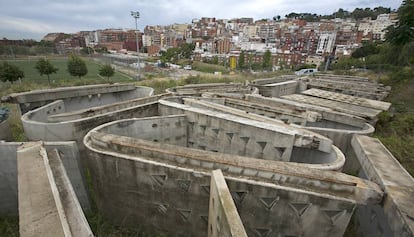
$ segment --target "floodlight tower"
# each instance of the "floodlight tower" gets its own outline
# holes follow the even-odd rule
[[[137,80],[140,80],[140,60],[139,51],[138,31],[137,22],[139,17],[140,19],[140,13],[137,11],[131,11],[131,16],[135,19],[136,39],[137,57]]]

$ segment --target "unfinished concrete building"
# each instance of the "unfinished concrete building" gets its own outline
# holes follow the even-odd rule
[[[412,209],[414,180],[377,139],[366,136],[373,132],[373,124],[378,113],[389,108],[389,104],[371,99],[352,96],[308,87],[303,78],[287,83],[291,78],[260,79],[250,86],[208,85],[173,88],[166,94],[110,103],[102,106],[95,104],[72,110],[62,109],[67,101],[56,101],[26,113],[22,119],[28,138],[35,140],[74,140],[81,151],[78,166],[83,166],[90,172],[95,193],[93,197],[101,213],[115,224],[133,227],[140,223],[141,227],[177,236],[332,236],[342,236],[354,214],[358,233],[364,236],[414,236],[414,214]],[[91,235],[84,222],[66,222],[61,218],[63,230],[79,230],[82,237]],[[351,157],[360,177],[344,174]],[[66,173],[73,186],[72,200],[78,198],[71,171]],[[323,102],[310,102],[293,98],[298,95],[311,97]],[[22,154],[40,146],[22,144]],[[8,192],[15,186],[9,185],[2,190]],[[339,78],[334,77],[329,83],[333,86]],[[59,197],[55,195],[52,201],[59,204]],[[274,98],[258,95],[258,91],[269,96],[282,98]],[[362,81],[361,77],[344,79]],[[57,214],[66,213],[57,207]],[[223,177],[228,186],[223,185]]]

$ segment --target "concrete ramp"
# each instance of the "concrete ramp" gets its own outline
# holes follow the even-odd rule
[[[33,143],[26,143],[18,148],[17,154],[19,214],[19,231],[21,237],[30,236],[93,236],[65,170],[57,150],[54,150],[48,155],[41,141]]]

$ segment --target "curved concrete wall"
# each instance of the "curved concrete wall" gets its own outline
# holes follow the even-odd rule
[[[101,124],[118,119],[136,117],[154,116],[158,114],[158,107],[156,103],[163,95],[158,96],[148,97],[98,107],[94,107],[77,111],[67,112],[65,102],[61,100],[56,101],[27,113],[22,116],[22,122],[26,137],[30,140],[59,141],[68,141],[73,140],[77,141],[81,148],[81,141],[84,135],[91,129]]]
[[[280,160],[301,163],[301,165],[311,168],[326,170],[340,170],[345,161],[343,154],[334,146],[330,152],[323,152],[308,148],[293,147],[291,153],[284,147],[280,144],[272,149],[272,142],[270,138],[274,138],[279,141],[283,139],[280,133],[275,131],[270,127],[268,132],[252,124],[245,124],[243,132],[230,122],[220,121],[213,118],[207,118],[206,124],[221,123],[228,131],[219,131],[216,133],[211,127],[207,126],[200,131],[195,123],[188,122],[186,115],[172,115],[167,116],[120,120],[99,127],[101,132],[122,136],[130,137],[168,144],[210,151],[251,157],[253,158],[269,160]],[[261,134],[262,138],[259,142],[252,134]]]
[[[246,86],[240,83],[210,83],[206,84],[193,84],[175,87],[166,89],[166,92],[170,93],[174,95],[199,96],[206,94],[210,96],[214,94],[224,95],[232,97],[239,97],[245,94],[258,94],[259,90],[256,87]]]
[[[56,100],[64,100],[66,107],[66,111],[71,111],[118,102],[153,95],[154,90],[149,87],[138,87],[133,84],[104,84],[100,85],[77,86],[71,87],[64,87],[52,89],[38,90],[20,93],[14,93],[1,99],[4,101],[18,104],[22,115],[23,114],[29,111],[40,107]]]
[[[210,174],[209,170],[222,169],[248,235],[255,236],[259,233],[271,233],[283,236],[342,236],[353,212],[356,203],[379,202],[381,198],[381,193],[375,184],[347,175],[325,171],[316,172],[302,165],[270,160],[255,159],[220,153],[189,148],[153,141],[153,137],[157,138],[160,133],[178,129],[184,131],[178,124],[184,121],[185,115],[177,115],[154,119],[153,125],[148,129],[154,129],[154,134],[150,141],[106,133],[117,130],[125,126],[132,126],[137,120],[114,122],[97,127],[86,135],[84,141],[88,155],[88,167],[91,172],[95,193],[95,197],[99,210],[108,218],[119,224],[134,225],[138,222],[149,228],[153,228],[172,235],[206,236],[207,228]],[[122,135],[127,135],[129,129],[122,130]]]

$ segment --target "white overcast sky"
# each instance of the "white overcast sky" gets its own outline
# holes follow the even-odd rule
[[[92,30],[110,28],[135,28],[135,21],[130,15],[130,10],[139,11],[141,16],[138,22],[138,28],[142,30],[147,25],[166,25],[176,23],[191,23],[192,18],[211,17],[226,19],[241,17],[253,17],[255,20],[279,15],[283,17],[290,12],[304,12],[320,14],[330,14],[341,8],[350,11],[357,7],[361,8],[382,6],[398,9],[403,0],[278,0],[156,0],[48,0],[0,0],[0,38],[16,39],[29,38],[40,40],[46,33],[55,32],[73,33],[83,30]]]

